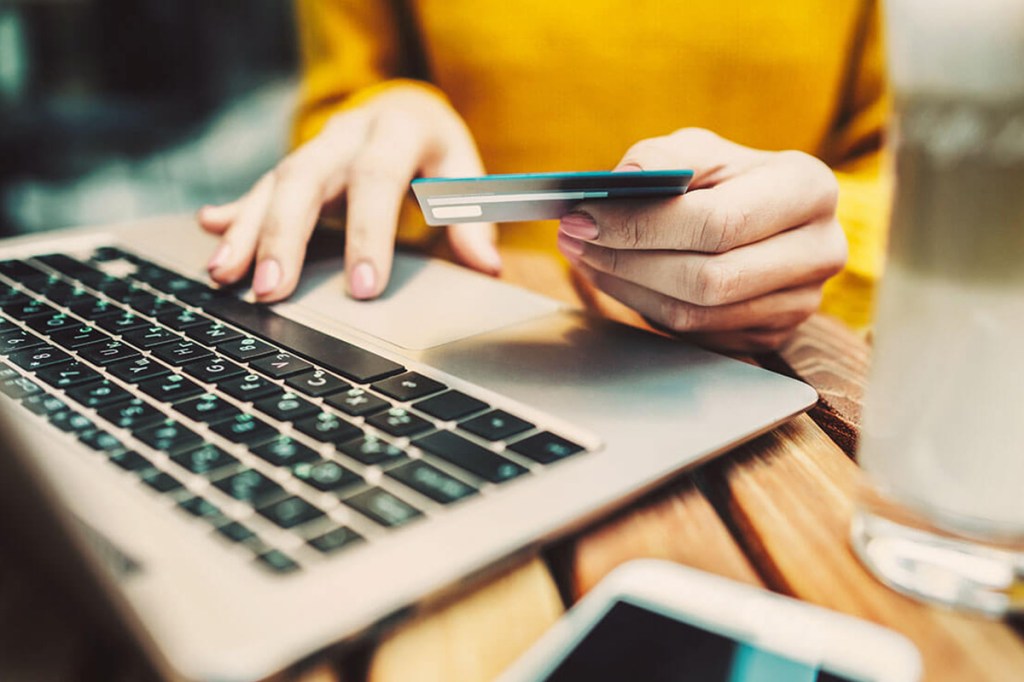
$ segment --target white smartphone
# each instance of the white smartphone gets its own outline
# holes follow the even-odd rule
[[[922,667],[919,652],[908,639],[882,626],[700,571],[664,561],[636,560],[613,571],[500,677],[501,682],[545,682],[618,680],[720,682],[913,682],[920,679]]]

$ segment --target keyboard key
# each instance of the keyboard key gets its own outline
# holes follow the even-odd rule
[[[258,471],[251,469],[245,469],[230,476],[216,481],[214,485],[234,499],[255,505],[268,501],[283,492],[282,487]]]
[[[137,384],[141,382],[164,376],[171,372],[170,368],[162,363],[147,357],[140,357],[109,365],[106,369],[115,377],[128,383]]]
[[[66,389],[70,387],[99,381],[103,378],[98,372],[78,361],[70,361],[54,365],[40,369],[36,375],[40,380],[57,389]]]
[[[548,464],[580,452],[584,450],[582,446],[546,431],[509,445],[510,450],[523,455],[542,464]]]
[[[50,423],[59,429],[66,432],[73,432],[79,434],[94,430],[95,426],[94,422],[87,417],[71,409],[51,413],[49,417]]]
[[[489,407],[487,403],[455,390],[451,390],[439,395],[414,403],[415,408],[427,414],[444,421],[452,421],[480,411]]]
[[[319,551],[325,554],[330,554],[345,547],[352,546],[359,543],[364,539],[359,534],[346,527],[338,527],[326,533],[309,540],[309,544]]]
[[[247,527],[237,522],[231,522],[216,528],[217,532],[230,540],[234,542],[242,542],[256,537],[254,532]]]
[[[279,436],[273,440],[253,448],[252,452],[266,461],[276,466],[290,466],[298,463],[315,461],[319,459],[319,455],[312,449],[287,436]]]
[[[195,474],[208,475],[221,469],[238,463],[238,459],[211,443],[204,443],[199,447],[176,454],[171,458],[174,462]]]
[[[188,328],[185,332],[189,337],[202,344],[207,345],[213,345],[228,341],[242,338],[243,335],[239,332],[216,322],[211,322],[205,325]]]
[[[119,315],[112,315],[99,319],[96,323],[98,326],[115,335],[120,335],[128,332],[146,327],[151,325],[150,321],[142,317],[129,312],[125,312]]]
[[[362,478],[334,461],[321,459],[307,462],[301,462],[294,465],[292,471],[296,478],[323,492],[332,492],[362,482]]]
[[[351,385],[320,369],[314,369],[290,377],[285,380],[286,385],[300,392],[313,397],[320,397],[348,389]]]
[[[228,322],[249,330],[260,336],[271,339],[285,349],[307,357],[314,358],[325,368],[357,382],[366,383],[405,371],[401,365],[332,336],[312,329],[282,316],[267,308],[232,298],[225,298],[210,303],[207,310]]]
[[[377,465],[386,466],[394,462],[401,461],[407,457],[405,451],[383,440],[370,435],[339,445],[338,450],[365,465]]]
[[[501,456],[448,431],[439,431],[421,438],[414,442],[416,446],[442,459],[485,480],[495,483],[501,483],[527,473],[527,469]]]
[[[135,451],[127,451],[114,454],[110,457],[110,461],[122,468],[129,471],[142,471],[152,468],[152,464],[143,456]]]
[[[35,414],[46,416],[59,411],[67,409],[66,403],[55,396],[43,393],[26,396],[21,402],[25,407]]]
[[[105,431],[99,430],[84,432],[79,436],[79,440],[91,448],[97,451],[112,454],[124,450],[124,445],[117,437]]]
[[[27,300],[27,301],[5,305],[3,309],[4,313],[11,318],[23,321],[26,321],[36,317],[41,317],[50,316],[58,313],[57,309],[42,301],[32,299]]]
[[[48,254],[34,257],[36,260],[59,272],[70,277],[78,279],[82,278],[93,279],[102,275],[98,270],[72,257],[65,254]]]
[[[271,550],[258,556],[257,559],[258,563],[276,573],[283,574],[291,573],[300,569],[300,567],[296,562],[279,550]]]
[[[179,366],[196,360],[200,360],[211,356],[212,352],[208,349],[192,341],[185,340],[182,340],[162,345],[157,347],[152,350],[154,356],[163,361],[175,366]]]
[[[23,305],[32,299],[23,292],[9,285],[3,284],[0,287],[0,309],[10,306],[14,306]]]
[[[167,473],[154,468],[141,471],[140,477],[146,485],[161,493],[165,493],[177,490],[183,487],[182,483],[177,479]]]
[[[162,423],[142,428],[134,432],[135,437],[155,449],[173,454],[190,448],[202,442],[202,438],[197,434],[181,424],[171,419],[166,419]]]
[[[64,313],[59,312],[51,315],[36,317],[27,321],[26,324],[37,332],[44,335],[51,335],[57,332],[77,327],[81,325],[80,321]]]
[[[74,387],[67,390],[67,395],[74,400],[85,407],[98,410],[104,408],[131,401],[133,397],[129,392],[107,380]]]
[[[199,282],[176,274],[168,271],[170,275],[156,280],[144,280],[155,288],[169,294],[176,294],[207,289],[206,285]],[[139,278],[138,271],[135,276]]]
[[[281,352],[249,362],[251,367],[272,378],[277,379],[306,371],[312,368],[311,364],[289,353]]]
[[[153,425],[164,420],[166,415],[147,403],[137,398],[133,398],[129,402],[110,406],[99,410],[100,417],[118,427],[134,431]]]
[[[151,306],[156,301],[157,296],[148,290],[136,284],[132,284],[125,282],[124,285],[116,288],[109,287],[103,291],[109,297],[135,310]]]
[[[444,390],[446,386],[439,382],[414,372],[408,372],[403,374],[383,380],[373,384],[373,388],[387,396],[403,402],[415,400]]]
[[[157,318],[179,310],[180,306],[168,298],[156,297],[151,301],[147,300],[144,302],[133,299],[131,303],[133,309],[143,315],[153,318]]]
[[[390,408],[390,403],[359,388],[352,388],[347,391],[329,396],[323,400],[327,405],[334,407],[351,416],[365,416]]]
[[[171,402],[183,400],[204,393],[204,389],[198,384],[181,375],[171,374],[147,380],[139,383],[139,389],[145,393],[162,402]]]
[[[250,446],[267,441],[278,435],[277,429],[249,414],[241,414],[229,420],[217,424],[211,427],[213,431],[234,443],[243,443]]]
[[[140,353],[133,347],[121,341],[111,340],[79,348],[77,352],[86,360],[104,366],[139,357]]]
[[[44,345],[10,354],[8,359],[12,363],[28,371],[34,371],[49,366],[65,362],[71,359],[68,353],[48,345]]]
[[[156,325],[148,325],[143,327],[123,333],[122,338],[126,341],[134,346],[147,350],[166,343],[182,340],[179,335],[162,326]]]
[[[178,306],[170,311],[160,315],[157,318],[160,323],[176,331],[182,331],[191,327],[208,324],[213,321],[207,317]]]
[[[293,496],[257,507],[257,512],[281,528],[290,529],[316,519],[323,517],[323,512],[313,505],[298,497]]]
[[[275,352],[279,352],[277,348],[263,341],[249,337],[242,338],[221,343],[216,347],[218,351],[239,362],[247,362],[251,360]]]
[[[245,374],[246,370],[241,366],[222,357],[209,357],[198,361],[188,363],[182,366],[182,370],[199,381],[216,384],[231,378]]]
[[[224,519],[224,515],[218,507],[206,499],[199,497],[191,497],[178,503],[179,507],[195,517],[203,519],[215,524]]]
[[[241,414],[240,410],[222,397],[208,392],[196,398],[176,403],[173,409],[196,421],[208,424],[213,424],[232,419]]]
[[[274,419],[280,421],[293,421],[316,414],[320,408],[294,393],[288,392],[280,392],[256,401],[254,407]]]
[[[218,388],[227,394],[243,402],[251,402],[275,393],[280,390],[280,387],[261,376],[254,374],[247,375],[228,380],[218,384]]]
[[[0,391],[14,400],[20,400],[27,397],[41,393],[43,389],[36,383],[27,377],[17,376],[0,381]]]
[[[419,510],[386,491],[380,488],[374,487],[346,499],[345,503],[376,522],[387,527],[395,527],[403,525],[422,515]]]
[[[99,299],[86,289],[80,286],[68,285],[67,287],[63,286],[51,288],[41,293],[46,296],[51,303],[66,307],[74,311],[76,307],[80,308],[88,306],[94,305]]]
[[[56,294],[59,297],[67,294],[68,291],[73,290],[74,287],[68,283],[59,275],[35,275],[18,281],[25,287],[50,299],[50,293]]]
[[[39,337],[20,329],[6,332],[0,336],[0,355],[8,355],[19,351],[44,345],[45,342]]]
[[[118,316],[124,314],[124,309],[109,301],[103,300],[90,295],[84,295],[74,302],[70,302],[67,306],[72,312],[81,317],[93,322],[113,316]]]
[[[50,334],[52,340],[57,344],[62,347],[70,349],[75,349],[92,344],[111,340],[110,336],[104,332],[90,325],[81,325],[80,323],[75,326],[67,329]]]
[[[392,477],[433,500],[442,504],[448,504],[470,496],[477,492],[474,487],[453,477],[433,466],[421,460],[414,460],[388,470],[387,475]]]
[[[376,414],[367,418],[367,422],[393,436],[399,437],[416,435],[433,428],[432,423],[399,407],[394,407],[387,411]]]
[[[15,259],[0,260],[0,274],[4,275],[16,281],[32,277],[36,277],[43,274],[38,268],[24,261]]]
[[[297,421],[293,424],[297,430],[321,442],[340,443],[354,439],[362,435],[362,430],[331,412],[320,412],[306,418]]]
[[[502,410],[494,410],[461,423],[459,427],[467,431],[490,441],[498,441],[533,428],[533,424],[512,415]]]

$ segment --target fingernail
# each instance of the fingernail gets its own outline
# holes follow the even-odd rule
[[[582,254],[584,247],[584,243],[576,239],[561,231],[557,237],[557,245],[560,251],[571,261],[577,261]]]
[[[260,261],[256,268],[253,279],[252,290],[257,297],[266,295],[272,292],[278,285],[281,279],[281,267],[275,259],[269,258]]]
[[[500,255],[496,248],[492,247],[486,252],[481,254],[483,261],[488,273],[496,276],[500,274],[502,267],[502,260]]]
[[[350,278],[349,284],[351,293],[354,298],[361,299],[371,298],[375,295],[376,279],[376,274],[372,265],[368,262],[362,261],[353,268]]]
[[[562,217],[560,223],[560,230],[570,236],[587,241],[591,241],[597,238],[598,234],[598,229],[594,218],[588,213],[581,211],[575,211]]]
[[[231,248],[229,244],[223,241],[217,248],[208,263],[207,270],[211,272],[221,267],[227,260],[231,252]]]

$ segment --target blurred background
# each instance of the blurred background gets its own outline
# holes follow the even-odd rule
[[[291,0],[0,0],[0,235],[5,236],[69,226],[125,220],[167,212],[195,211],[200,205],[234,199],[285,153],[297,80],[297,56]]]

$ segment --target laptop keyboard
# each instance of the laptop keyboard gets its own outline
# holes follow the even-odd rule
[[[586,450],[579,443],[366,349],[327,335],[114,247],[102,247],[81,258],[59,253],[0,263],[0,391],[49,424],[75,438],[182,514],[210,527],[210,532],[272,572],[286,574],[434,515],[474,496],[491,494],[512,480],[542,473],[548,465]]]

